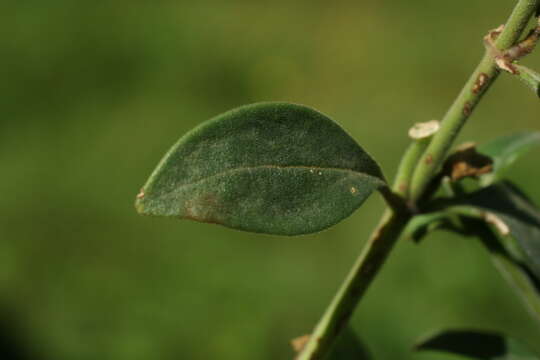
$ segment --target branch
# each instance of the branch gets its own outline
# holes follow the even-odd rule
[[[295,360],[306,360],[325,359],[336,340],[349,321],[360,300],[386,260],[411,216],[409,212],[394,212],[388,209],[384,214],[379,225],[374,231],[353,267],[320,320],[303,349]],[[410,195],[414,201],[421,197],[434,175],[436,170],[440,167],[449,148],[482,96],[497,77],[498,73],[493,57],[486,53],[484,57],[442,121],[441,129],[435,134],[415,171],[411,163],[416,156],[414,147],[402,162],[394,190],[396,194],[402,195],[406,194],[406,188],[399,189],[400,181],[412,178]],[[517,41],[528,21],[540,4],[540,0],[520,0],[516,6],[505,27],[495,43],[498,49],[507,49]]]
[[[413,202],[419,199],[441,165],[454,140],[482,97],[500,73],[492,55],[487,51],[483,58],[442,120],[440,131],[436,134],[421,159],[413,175],[410,195]],[[499,50],[506,50],[516,43],[533,15],[540,4],[540,0],[520,0],[514,9],[503,30],[496,40],[495,45]]]
[[[388,255],[392,249],[409,219],[407,215],[394,213],[387,211],[381,220],[380,225],[376,228],[350,272],[320,320],[302,351],[295,360],[307,360],[324,359],[342,330],[346,327],[358,303],[384,263]]]

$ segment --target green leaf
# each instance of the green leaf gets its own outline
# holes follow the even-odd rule
[[[332,349],[326,360],[367,360],[372,359],[368,351],[358,337],[354,330],[348,327],[342,333],[336,341],[336,343]]]
[[[523,261],[528,268],[533,272],[537,279],[540,279],[540,210],[522,193],[515,187],[507,182],[493,185],[475,192],[460,200],[464,205],[468,205],[479,211],[477,215],[490,223],[496,227],[501,235],[510,235],[515,241],[511,239],[507,239],[506,246],[513,255]]]
[[[431,207],[434,211],[415,216],[408,224],[405,233],[417,241],[431,231],[440,228],[453,231],[468,236],[478,236],[486,246],[496,267],[522,299],[530,313],[536,320],[540,321],[540,210],[521,192],[511,184],[507,182],[502,182],[479,190],[470,194],[466,194],[448,199],[440,199],[432,202]],[[487,225],[493,225],[493,230]],[[494,232],[500,235],[495,237]]]
[[[422,231],[429,224],[429,220],[434,218],[439,222],[449,223],[453,216],[459,216],[460,225],[450,229],[465,234],[479,236],[490,252],[493,261],[495,265],[524,301],[529,311],[536,319],[540,321],[540,210],[533,205],[519,190],[509,183],[503,182],[482,189],[471,194],[464,195],[446,202],[445,206],[439,206],[439,211],[422,215],[425,221],[418,221],[418,226]],[[488,228],[488,224],[494,225],[495,231],[501,236],[494,236],[493,231]]]
[[[530,314],[536,321],[540,321],[540,293],[539,282],[521,262],[512,257],[504,247],[500,240],[494,236],[488,235],[482,239],[484,243],[488,248],[490,252],[492,261],[501,274],[521,298]]]
[[[477,147],[477,151],[492,158],[494,162],[492,172],[484,175],[481,178],[481,183],[484,187],[492,184],[502,177],[507,169],[521,156],[523,155],[534,147],[540,145],[540,132],[531,132],[527,131],[501,137]]]
[[[443,211],[437,211],[424,214],[417,215],[412,218],[407,225],[404,231],[404,236],[418,242],[423,238],[429,233],[442,227],[445,223],[450,222],[451,214],[447,212]]]
[[[451,353],[468,357],[473,359],[490,360],[539,360],[540,358],[530,350],[516,341],[501,334],[493,332],[486,332],[475,330],[462,329],[458,330],[446,330],[432,335],[421,341],[414,348],[419,351],[438,351]]]
[[[373,191],[386,185],[378,164],[338,125],[323,114],[304,106],[285,103],[258,103],[231,110],[199,126],[181,138],[163,158],[137,197],[136,208],[142,214],[175,217],[219,224],[236,229],[273,234],[294,235],[316,232],[332,226],[352,213]]]
[[[537,97],[540,97],[540,74],[533,70],[527,67],[517,64],[513,64],[517,71],[518,71],[517,75],[520,80],[534,92]]]

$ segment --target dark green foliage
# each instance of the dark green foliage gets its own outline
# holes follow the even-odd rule
[[[509,183],[500,183],[480,190],[463,199],[463,204],[467,204],[486,213],[481,215],[486,219],[497,226],[502,235],[509,235],[516,240],[511,249],[517,249],[513,253],[519,257],[522,256],[521,260],[540,280],[540,210],[529,201],[526,196]],[[492,214],[494,217],[487,214]]]
[[[493,332],[488,332],[473,330],[462,329],[458,330],[446,330],[435,334],[421,341],[415,346],[416,350],[423,351],[438,351],[451,353],[465,356],[472,359],[489,360],[535,360],[539,359],[537,356],[525,347],[514,340],[506,337],[501,334]]]
[[[404,231],[404,236],[405,236],[415,241],[419,241],[430,232],[438,229],[446,223],[450,221],[450,214],[444,211],[440,211],[436,212],[432,212],[425,214],[418,215],[412,218]]]
[[[407,226],[406,235],[418,241],[431,231],[438,229],[445,229],[467,236],[473,236],[479,238],[489,251],[493,263],[522,299],[533,317],[540,322],[540,210],[519,190],[509,182],[497,182],[516,159],[535,146],[540,144],[540,132],[524,132],[502,137],[478,147],[479,152],[490,157],[493,161],[493,168],[491,172],[480,176],[478,184],[469,183],[466,190],[462,183],[447,178],[442,181],[448,197],[433,200],[424,207],[425,213],[415,216]]]
[[[336,342],[331,352],[327,358],[327,360],[367,360],[372,359],[368,351],[355,332],[351,327],[347,327],[342,333]]]
[[[481,181],[482,186],[489,185],[500,179],[505,172],[516,160],[534,147],[540,145],[540,132],[533,132],[525,131],[522,132],[500,137],[489,142],[481,145],[477,148],[479,152],[492,158],[493,160],[493,171],[490,173],[482,176]]]
[[[476,218],[495,226],[504,239],[502,243],[509,254],[527,268],[534,275],[536,279],[540,279],[540,210],[518,189],[509,182],[500,182],[496,183],[516,160],[534,147],[540,145],[540,132],[523,132],[501,137],[482,145],[477,148],[480,153],[489,156],[493,161],[493,168],[491,172],[480,177],[479,185],[485,187],[471,193],[451,197],[444,206],[436,205],[438,210],[415,216],[407,227],[407,235],[418,241],[430,231],[441,227],[471,235],[477,235],[475,229],[463,228],[463,224],[455,221],[456,216],[466,216]],[[460,188],[459,184],[455,185]]]
[[[501,273],[509,282],[523,300],[533,316],[540,321],[540,212],[526,197],[511,184],[506,182],[496,184],[479,190],[470,194],[466,194],[444,202],[441,210],[427,213],[415,217],[410,223],[407,229],[407,235],[418,241],[430,231],[441,228],[456,232],[468,236],[478,237],[486,247],[490,254],[494,264]]]
[[[446,228],[476,236],[475,230],[452,221],[457,216],[471,217],[482,220],[487,224],[493,225],[504,239],[505,248],[515,259],[523,264],[534,274],[536,278],[540,280],[540,210],[521,192],[509,182],[501,182],[462,196],[449,200],[441,210],[416,216],[407,228],[407,234],[417,240],[435,228],[447,225]]]
[[[534,92],[537,97],[540,97],[540,74],[533,70],[527,67],[517,64],[513,64],[518,72],[518,76],[521,81]]]
[[[165,156],[153,173],[138,197],[136,206],[140,214],[170,216],[220,224],[237,229],[274,234],[295,235],[319,231],[333,225],[349,215],[376,189],[386,185],[379,166],[343,129],[323,114],[304,106],[285,103],[259,103],[238,108],[223,114],[203,124],[182,137]]]

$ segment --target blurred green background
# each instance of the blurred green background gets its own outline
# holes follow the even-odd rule
[[[441,117],[483,53],[482,35],[504,22],[516,1],[458,0],[452,2],[371,0],[367,1],[129,1],[8,0],[0,3],[0,101],[2,112],[0,126],[0,324],[1,344],[22,349],[17,359],[115,359],[292,359],[288,340],[310,331],[357,255],[384,206],[376,195],[351,217],[323,233],[293,238],[249,234],[207,224],[137,216],[132,205],[136,194],[165,151],[186,131],[215,115],[239,105],[267,100],[284,100],[313,106],[337,120],[378,160],[390,178],[407,143],[406,131],[413,123]],[[504,331],[535,345],[539,331],[477,242],[438,232],[419,246],[402,240],[355,315],[353,324],[377,359],[455,359],[439,354],[411,354],[411,346],[417,337],[440,327],[468,326]],[[539,128],[540,106],[530,91],[506,74],[499,79],[467,125],[459,140],[483,141],[510,131]],[[538,150],[519,163],[510,177],[540,201]],[[540,54],[528,57],[524,63],[540,69]]]

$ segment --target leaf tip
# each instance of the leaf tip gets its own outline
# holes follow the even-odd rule
[[[139,215],[150,216],[155,216],[160,214],[156,211],[156,207],[152,196],[149,196],[145,188],[141,188],[141,189],[135,198],[134,206],[136,211]]]
[[[146,214],[145,213],[145,208],[144,204],[145,192],[143,187],[136,196],[135,203],[135,208],[137,212],[138,213],[142,215]]]
[[[136,199],[143,199],[145,197],[145,193],[144,188],[141,188],[140,192],[137,194]]]

